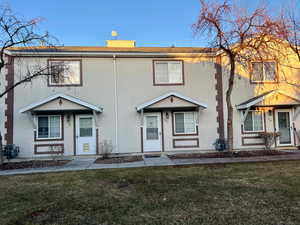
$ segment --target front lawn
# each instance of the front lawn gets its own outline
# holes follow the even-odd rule
[[[62,225],[93,224],[97,225],[128,224],[166,224],[245,225],[276,225],[283,224],[287,225],[300,224],[300,161],[283,162],[239,164],[183,167],[169,167],[99,170],[76,172],[72,172],[0,177],[0,225],[11,224],[58,224]]]

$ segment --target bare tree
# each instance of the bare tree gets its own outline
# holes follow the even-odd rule
[[[0,76],[4,76],[5,73],[3,73],[4,68],[12,63],[8,58],[8,50],[9,50],[15,47],[19,47],[38,46],[42,45],[50,47],[53,47],[52,43],[55,39],[48,34],[47,32],[43,33],[38,33],[38,25],[42,20],[41,18],[37,18],[29,20],[24,19],[17,15],[7,6],[2,6],[0,9]],[[0,95],[0,99],[6,96],[6,94],[13,90],[15,88],[26,82],[31,81],[38,77],[43,76],[50,76],[48,65],[44,66],[41,65],[29,70],[28,68],[27,73],[23,74],[19,77],[17,81],[9,86],[4,87],[4,83],[0,83]],[[3,162],[3,145],[1,131],[0,134],[0,166]],[[1,79],[0,80],[4,80],[6,79]]]
[[[221,2],[216,0],[200,0],[201,7],[198,20],[193,26],[197,35],[199,32],[201,35],[206,34],[210,42],[211,47],[219,48],[221,52],[220,54],[227,57],[229,62],[228,64],[229,68],[228,88],[226,92],[227,118],[227,132],[228,150],[233,151],[233,109],[231,97],[234,86],[234,82],[237,64],[247,67],[251,59],[262,59],[268,55],[269,51],[274,51],[279,43],[275,30],[278,30],[278,26],[280,26],[280,21],[272,18],[268,12],[266,7],[262,5],[250,11],[244,8],[239,7],[230,0],[225,0]]]
[[[277,31],[277,33],[278,37],[287,42],[292,50],[297,56],[299,61],[300,61],[300,5],[299,7],[300,1],[298,0],[296,2],[292,2],[292,4],[288,7],[286,7],[286,2],[280,15],[279,21],[280,20],[281,21],[281,25]]]

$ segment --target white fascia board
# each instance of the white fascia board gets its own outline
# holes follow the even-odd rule
[[[103,110],[103,109],[89,103],[83,101],[77,98],[72,97],[64,94],[56,94],[52,96],[50,96],[42,100],[24,107],[19,110],[20,113],[23,113],[42,105],[47,103],[58,98],[62,98],[70,101],[80,105],[84,106],[97,112],[102,112]]]
[[[171,96],[174,96],[182,99],[197,105],[202,108],[206,109],[207,107],[207,105],[203,103],[197,101],[191,98],[187,97],[175,92],[170,92],[168,93],[167,93],[151,100],[140,105],[135,108],[137,109],[135,110],[140,111],[145,108],[162,100]]]
[[[211,56],[215,56],[215,53],[154,53],[124,52],[33,52],[13,51],[8,51],[7,55],[8,54],[14,56],[47,56],[45,57],[50,56],[48,57],[55,56],[101,56],[106,57],[111,56],[126,56],[139,57],[162,56],[166,56],[179,57],[177,56],[186,57],[199,57],[205,55]]]
[[[264,100],[265,98],[266,97],[270,95],[272,95],[278,91],[273,91],[268,94],[261,97],[250,102],[249,103],[238,106],[237,105],[237,109],[246,109]]]
[[[238,106],[237,105],[237,109],[246,109],[264,100],[265,96],[264,96],[262,97],[261,97],[253,101],[246,104],[245,104]]]

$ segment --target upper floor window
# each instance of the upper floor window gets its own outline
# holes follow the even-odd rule
[[[254,82],[275,82],[276,80],[276,62],[268,61],[266,62],[252,62],[251,64],[252,68],[252,72],[251,81]]]
[[[264,125],[263,120],[264,115],[262,111],[258,111],[252,110],[253,111],[249,110],[247,115],[244,121],[243,126],[243,131],[246,132],[260,132],[264,131]],[[243,115],[245,112],[244,110]]]
[[[61,120],[62,120],[60,115],[53,115],[49,116],[38,116],[38,117],[37,121],[38,125],[37,139],[59,139],[62,137],[61,132]]]
[[[50,60],[49,63],[51,76],[49,78],[49,85],[52,86],[62,86],[66,85],[71,86],[80,86],[82,81],[81,78],[81,61],[79,60]]]
[[[174,112],[174,119],[175,135],[182,134],[195,134],[197,133],[196,122],[196,117],[194,112]]]
[[[183,61],[177,60],[171,61],[155,60],[154,62],[153,60],[154,68],[154,85],[183,85],[184,81],[183,74]]]

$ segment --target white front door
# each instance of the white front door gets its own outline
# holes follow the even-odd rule
[[[76,115],[76,154],[79,155],[95,155],[96,153],[96,136],[94,120],[93,115]]]
[[[279,109],[275,111],[275,120],[276,132],[278,132],[281,134],[280,135],[277,139],[277,146],[290,146],[294,145],[294,141],[292,124],[291,115],[291,110],[289,109]]]
[[[144,123],[143,136],[143,140],[144,152],[162,151],[162,139],[161,120],[161,114],[159,113],[145,113],[144,116]]]

